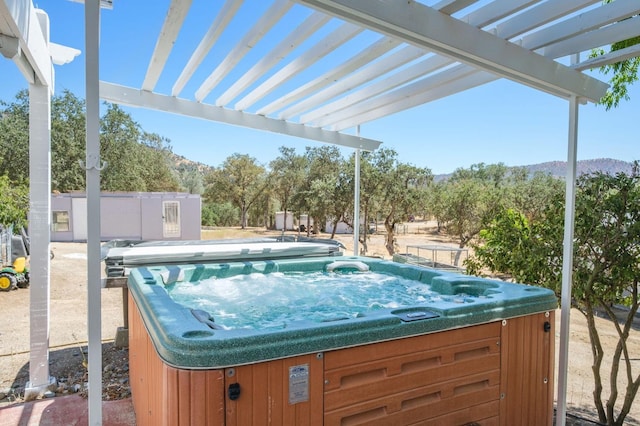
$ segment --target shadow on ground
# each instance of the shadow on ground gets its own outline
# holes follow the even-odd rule
[[[49,374],[57,380],[58,384],[53,391],[56,396],[75,394],[86,395],[87,379],[88,351],[87,346],[78,345],[49,351]],[[128,362],[128,348],[116,348],[112,342],[102,343],[103,389],[103,400],[111,400],[122,399],[130,397]],[[9,403],[24,401],[24,390],[29,378],[29,365],[27,361],[17,372],[10,389],[5,398],[0,402]]]

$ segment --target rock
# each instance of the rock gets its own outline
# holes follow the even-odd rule
[[[56,396],[56,393],[52,391],[48,390],[49,391],[44,392],[43,397],[46,398],[51,398]]]

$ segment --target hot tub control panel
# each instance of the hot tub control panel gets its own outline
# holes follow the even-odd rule
[[[393,314],[400,318],[402,321],[406,322],[423,320],[435,318],[439,317],[439,314],[431,311],[425,310],[419,310],[421,311],[399,312],[393,312]]]

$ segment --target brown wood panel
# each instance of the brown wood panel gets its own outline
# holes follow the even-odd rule
[[[162,395],[157,392],[150,392],[150,390],[157,386],[160,390],[162,388],[163,370],[163,364],[156,354],[150,339],[145,334],[146,340],[146,361],[145,370],[146,374],[144,390],[147,394],[148,404],[147,414],[151,425],[160,424],[153,419],[166,418],[164,414],[165,410],[164,399]]]
[[[323,410],[323,357],[311,354],[238,367],[226,370],[225,381],[225,389],[237,382],[240,386],[240,395],[238,399],[233,401],[226,397],[226,426],[266,425],[309,425],[313,426],[322,424]],[[308,365],[308,397],[306,401],[290,403],[289,399],[290,389],[290,367]]]
[[[548,424],[549,425],[553,423],[554,389],[555,385],[555,334],[555,311],[551,311],[548,320],[550,323],[550,337],[545,336],[543,340],[543,361],[542,365],[543,373],[546,373],[547,386],[545,388],[545,392],[541,392],[541,399],[544,406],[548,409],[545,417],[542,418],[544,424]]]
[[[186,370],[177,369],[178,386],[175,392],[166,396],[169,400],[177,399],[178,423],[180,425],[187,425],[191,424],[190,411],[192,396],[190,392],[190,372]]]
[[[363,382],[379,380],[384,377],[400,374],[409,374],[441,367],[456,361],[470,360],[491,354],[500,355],[498,343],[499,335],[470,342],[461,343],[444,348],[437,348],[429,350],[415,350],[412,344],[409,353],[406,346],[404,352],[391,357],[371,360],[371,345],[336,352],[337,356],[342,356],[346,353],[351,364],[331,369],[327,367],[325,377],[325,391],[340,388],[360,386]],[[353,364],[354,357],[358,358],[361,362]],[[334,353],[327,354],[329,359],[333,359]],[[402,343],[412,343],[411,339]],[[426,339],[422,336],[416,339]]]
[[[205,424],[209,426],[217,426],[224,425],[225,417],[225,387],[224,372],[220,370],[210,370],[205,372],[206,392],[207,396],[205,405],[206,413],[206,420]]]
[[[451,345],[489,338],[499,338],[501,330],[499,321],[492,323],[468,327],[447,331],[377,343],[331,352],[331,357],[325,360],[325,369],[330,370],[353,364],[352,357],[353,352],[359,353],[364,362],[384,359],[413,352],[425,351]],[[410,352],[406,349],[410,345]],[[361,354],[366,351],[366,355]]]
[[[176,369],[165,364],[157,354],[143,324],[142,319],[131,297],[129,301],[129,327],[130,380],[132,384],[132,396],[136,418],[136,424],[140,426],[155,426],[160,425],[175,426],[224,425],[224,370],[196,370]]]
[[[400,393],[345,406],[339,409],[325,412],[325,425],[344,424],[342,425],[381,424],[406,425],[436,417],[443,416],[456,411],[465,412],[469,408],[499,401],[499,370],[473,375],[446,382],[413,388]],[[476,417],[466,417],[466,422],[475,421],[486,416]],[[496,410],[489,415],[497,416],[499,406],[495,405]]]
[[[175,368],[167,367],[163,369],[162,394],[163,398],[166,399],[165,413],[163,417],[165,424],[179,424],[179,416],[176,391],[178,388],[178,372]]]
[[[470,424],[480,426],[497,426],[500,424],[500,420],[498,416],[493,416],[491,415],[499,409],[495,406],[499,404],[497,400],[484,405],[471,407],[467,409],[452,412],[443,416],[411,424],[407,424],[407,426],[457,426]],[[468,421],[469,418],[473,418],[477,420]],[[517,425],[520,426],[526,426],[524,425]]]
[[[128,303],[129,319],[128,317],[129,327],[129,365],[130,383],[132,398],[137,419],[137,424],[141,426],[145,425],[142,419],[140,408],[148,404],[142,400],[147,396],[142,391],[142,378],[144,375],[141,371],[143,364],[140,359],[141,356],[140,351],[143,339],[142,331],[136,322],[138,314],[131,298],[129,298]]]
[[[424,384],[443,383],[451,379],[470,376],[477,373],[500,369],[500,357],[498,353],[476,360],[467,360],[460,362],[438,365],[426,370],[404,374],[382,377],[377,380],[360,381],[358,386],[347,386],[331,391],[325,392],[325,410],[332,410],[347,405],[356,403],[363,400],[395,395],[405,390]]]
[[[508,319],[502,328],[501,349],[502,366],[501,371],[501,394],[500,415],[501,425],[509,426],[519,424],[551,425],[553,413],[553,381],[554,331],[553,312]],[[549,329],[545,331],[545,323],[549,323]]]
[[[457,417],[468,422],[499,416],[500,372],[501,353],[499,343],[501,328],[499,322],[409,338],[398,341],[355,347],[327,353],[325,363],[325,425],[391,424],[405,425],[422,422],[458,411]],[[475,406],[481,407],[490,406],[494,410],[487,414],[484,408],[471,408]]]

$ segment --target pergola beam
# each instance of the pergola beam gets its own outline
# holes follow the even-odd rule
[[[278,117],[282,119],[287,119],[332,99],[366,83],[373,80],[386,73],[403,66],[412,61],[424,56],[427,52],[413,46],[404,46],[404,47],[382,58],[372,66],[364,67],[340,80],[337,81],[320,91],[312,95],[286,110],[281,112]]]
[[[407,91],[401,89],[391,92],[390,91],[405,84],[413,81],[424,75],[440,70],[444,67],[452,65],[455,62],[449,58],[436,55],[432,55],[421,61],[411,65],[392,75],[362,88],[362,89],[349,94],[335,101],[328,103],[317,109],[300,117],[300,122],[305,123],[312,123],[312,125],[322,127],[330,122],[324,120],[328,118],[338,121],[335,117],[340,116],[340,111],[347,109],[353,111],[363,107],[370,110],[372,103],[367,101],[371,100],[376,106],[379,98],[371,99],[378,95],[385,96],[396,94],[398,92],[402,92],[406,95]],[[444,70],[437,74],[448,74],[448,70]],[[358,113],[354,112],[351,116]],[[400,97],[405,96],[401,94]]]
[[[606,93],[607,85],[598,80],[577,72],[550,59],[545,59],[530,51],[416,2],[395,1],[389,2],[373,2],[366,0],[299,0],[299,2],[333,15],[364,26],[374,31],[399,38],[409,43],[453,58],[459,61],[523,84],[567,98],[574,94],[592,101],[596,102]]]
[[[614,25],[610,25],[588,32],[577,35],[571,38],[551,45],[540,50],[544,56],[553,57],[561,57],[586,51],[596,48],[632,38],[640,35],[640,17],[633,17],[619,22]],[[636,1],[636,8],[638,5],[637,0]]]
[[[234,47],[224,60],[215,69],[200,86],[195,93],[196,100],[202,102],[215,86],[233,70],[240,61],[266,34],[278,21],[279,19],[287,13],[293,4],[288,0],[277,0],[268,10]]]
[[[208,30],[188,61],[172,88],[172,96],[178,96],[182,91],[197,69],[218,39],[221,34],[235,15],[242,3],[242,0],[226,0],[226,1]]]
[[[588,6],[603,1],[601,0],[549,0],[533,7],[496,26],[495,29],[496,36],[508,39],[515,36],[507,34],[523,33],[546,24],[566,15]]]
[[[142,87],[143,90],[153,91],[158,80],[163,70],[170,53],[181,29],[192,2],[191,0],[172,0],[164,22],[148,67],[147,72]]]
[[[344,129],[354,127],[355,122],[369,122],[393,113],[411,108],[416,106],[452,95],[490,82],[496,80],[495,75],[484,72],[478,72],[471,67],[461,64],[450,73],[441,73],[434,77],[434,81],[425,89],[421,88],[431,79],[424,79],[414,83],[417,91],[406,97],[396,96],[395,102],[386,103],[386,104],[377,109],[363,110],[357,118],[352,116],[336,122],[328,128],[331,130],[338,131]]]
[[[287,119],[311,110],[317,106],[327,101],[386,73],[400,67],[413,60],[431,53],[422,49],[411,46],[406,47],[383,59],[371,67],[366,67],[338,82],[338,78],[332,78],[337,81],[331,87],[319,92],[279,113],[278,118]],[[478,27],[483,27],[518,11],[536,2],[538,0],[501,0],[493,2],[478,9],[461,18],[469,24]],[[282,98],[277,100],[258,111],[259,114],[268,114],[279,108],[299,100],[291,94],[287,94]],[[445,9],[452,6],[453,2],[449,1],[444,1],[435,5],[433,9],[446,8],[440,11],[446,10],[451,13],[451,9]],[[383,40],[394,40],[397,44],[400,41],[386,36]],[[447,59],[445,65],[451,64],[453,60]],[[318,117],[324,113],[317,114],[314,112],[313,116]],[[306,122],[316,118],[302,120]],[[389,88],[398,86],[392,84]],[[459,2],[458,7],[463,6]],[[354,99],[349,95],[349,99]]]
[[[578,15],[548,27],[522,38],[522,44],[527,45],[536,45],[540,47],[544,47],[553,43],[558,43],[570,38],[589,31],[595,30],[609,24],[631,17],[637,13],[638,5],[637,0],[616,0],[616,1]]]
[[[235,108],[239,110],[245,110],[266,96],[289,79],[306,69],[362,32],[364,28],[348,23],[343,23],[326,37],[317,43],[285,66],[236,103]]]
[[[52,88],[52,71],[47,41],[43,33],[43,26],[48,29],[48,18],[46,14],[38,15],[32,3],[19,0],[5,0],[0,3],[0,33],[19,40],[19,51],[12,58],[29,83],[38,83]],[[41,22],[42,18],[47,22]]]
[[[605,54],[597,57],[591,58],[580,63],[572,66],[572,68],[578,71],[582,71],[608,65],[630,59],[640,56],[640,43],[632,46]]]
[[[261,77],[265,73],[282,60],[330,20],[331,18],[327,15],[316,12],[313,12],[306,20],[299,25],[272,50],[265,55],[265,56],[240,78],[215,101],[216,105],[221,106],[225,105],[231,101]]]
[[[135,107],[140,107],[173,113],[217,122],[292,136],[338,145],[370,151],[377,149],[382,142],[374,140],[321,129],[294,123],[273,119],[263,116],[224,108],[136,89],[100,81],[100,97],[105,100],[119,104]]]
[[[371,61],[384,55],[399,45],[400,42],[389,37],[383,37],[373,44],[363,50],[355,56],[309,82],[298,88],[288,93],[257,111],[258,114],[267,115],[289,106],[286,110],[282,111],[277,117],[281,119],[287,119],[304,110],[304,107],[299,107],[304,101],[300,102],[294,106],[290,106],[308,96],[332,84],[336,84],[344,77],[357,70]]]

